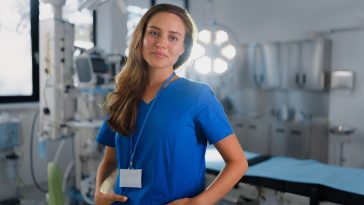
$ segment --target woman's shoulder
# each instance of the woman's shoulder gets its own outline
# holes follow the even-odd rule
[[[178,87],[178,91],[180,92],[187,93],[195,97],[199,96],[204,93],[207,92],[211,91],[211,88],[207,84],[189,79],[183,78],[181,79],[182,83]]]
[[[181,79],[181,81],[178,86],[175,90],[176,97],[177,95],[180,102],[184,102],[185,104],[189,102],[194,106],[196,110],[201,110],[205,108],[207,106],[211,106],[212,104],[216,104],[218,101],[209,85],[204,83],[184,78]]]

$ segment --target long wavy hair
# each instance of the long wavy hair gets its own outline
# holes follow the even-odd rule
[[[111,129],[120,133],[120,134],[129,136],[136,129],[136,121],[138,109],[138,103],[141,99],[148,81],[148,74],[147,63],[142,56],[142,44],[148,22],[155,14],[162,12],[172,13],[180,18],[183,22],[185,26],[184,52],[173,66],[174,71],[175,70],[184,64],[189,59],[194,42],[196,38],[197,30],[195,25],[192,19],[186,10],[177,6],[169,4],[159,4],[152,7],[145,13],[136,27],[132,35],[131,42],[129,46],[129,52],[127,60],[121,72],[116,75],[115,80],[115,90],[108,94],[104,107],[108,115],[108,123]]]

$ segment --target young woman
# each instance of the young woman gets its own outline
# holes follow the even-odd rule
[[[116,77],[116,90],[108,95],[105,106],[108,114],[97,136],[97,141],[106,146],[104,157],[99,166],[96,179],[96,186],[95,199],[97,205],[120,204],[168,204],[172,205],[183,204],[213,204],[223,197],[238,181],[247,169],[247,162],[242,149],[227,119],[222,106],[207,85],[179,77],[173,71],[179,67],[189,58],[196,31],[192,20],[185,9],[169,4],[161,4],[151,7],[142,18],[134,31],[129,49],[129,56],[123,69]],[[207,143],[213,144],[220,153],[226,163],[225,167],[216,179],[208,188],[204,189],[205,165],[205,154]],[[119,170],[113,193],[104,193],[100,191],[101,184],[114,169]]]

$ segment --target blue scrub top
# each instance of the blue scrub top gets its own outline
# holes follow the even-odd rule
[[[200,83],[183,78],[178,78],[162,91],[155,104],[148,118],[143,132],[136,148],[133,165],[135,169],[142,169],[142,188],[125,188],[119,187],[119,175],[115,185],[115,193],[125,195],[129,198],[126,203],[116,202],[112,204],[166,204],[177,199],[187,197],[193,197],[204,191],[205,167],[205,155],[207,143],[213,144],[230,135],[233,131],[224,112],[223,107],[217,99],[208,85]],[[97,136],[97,141],[101,144],[116,148],[118,168],[127,169],[129,166],[130,154],[130,137],[121,135],[113,132],[108,126],[105,120]],[[133,138],[132,149],[135,145],[135,137],[140,129],[150,105],[141,100],[138,106],[139,110],[137,116],[137,130]]]

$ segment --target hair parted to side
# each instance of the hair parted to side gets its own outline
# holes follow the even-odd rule
[[[192,19],[186,10],[177,6],[170,4],[159,4],[150,8],[143,16],[133,32],[129,48],[129,52],[127,60],[121,72],[116,75],[115,80],[115,91],[108,94],[104,107],[108,115],[108,123],[111,129],[118,132],[123,135],[130,135],[135,130],[136,124],[136,120],[138,109],[138,103],[141,99],[148,80],[148,74],[147,63],[142,56],[142,44],[148,22],[155,14],[162,12],[172,13],[179,17],[183,22],[185,26],[184,52],[173,66],[174,70],[180,67],[187,62],[190,56],[193,45],[197,35],[197,29]]]

